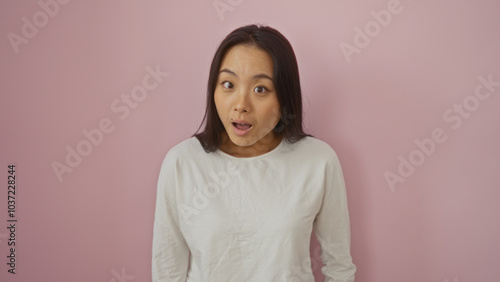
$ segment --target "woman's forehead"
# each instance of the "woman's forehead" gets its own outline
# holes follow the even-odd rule
[[[256,47],[252,46],[236,45],[229,49],[222,60],[219,73],[223,70],[229,70],[229,72],[226,71],[227,74],[236,74],[236,76],[253,76],[257,73],[266,75],[272,77],[273,71],[273,61],[270,55],[265,51]]]

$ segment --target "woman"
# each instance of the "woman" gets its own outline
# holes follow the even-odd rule
[[[302,128],[302,102],[298,68],[294,52],[288,40],[276,30],[265,26],[249,25],[234,30],[221,43],[212,62],[209,76],[204,130],[172,148],[165,157],[159,176],[154,227],[152,267],[153,281],[214,281],[218,282],[241,281],[271,282],[282,281],[313,281],[309,248],[311,233],[314,229],[321,246],[322,271],[328,281],[354,281],[355,266],[350,256],[350,229],[345,186],[338,158],[329,145],[305,133]]]

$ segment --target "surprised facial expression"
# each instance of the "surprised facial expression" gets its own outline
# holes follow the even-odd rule
[[[266,140],[273,139],[273,129],[281,118],[280,107],[275,90],[273,80],[273,62],[271,56],[265,51],[253,46],[236,45],[229,49],[222,60],[217,85],[215,89],[214,98],[218,114],[230,140],[235,146],[252,146],[266,149],[266,143],[272,146],[272,142]]]

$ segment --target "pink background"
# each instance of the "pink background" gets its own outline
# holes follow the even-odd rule
[[[233,29],[251,23],[262,23],[280,30],[291,42],[297,55],[303,90],[306,131],[331,144],[341,159],[347,184],[352,230],[352,256],[358,268],[357,282],[427,282],[500,281],[499,169],[500,119],[500,86],[490,86],[490,97],[480,99],[473,97],[481,76],[500,82],[500,5],[498,1],[393,1],[277,1],[221,0],[229,9],[219,16],[212,1],[71,1],[65,4],[49,1],[49,17],[37,1],[2,1],[0,5],[1,119],[0,192],[0,281],[138,281],[150,281],[152,232],[157,178],[161,162],[168,149],[195,133],[203,116],[209,64],[220,41]],[[66,146],[73,148],[88,141],[81,131],[98,129],[100,121],[107,118],[113,127],[70,172],[64,173],[60,182],[52,166],[53,161],[66,164]],[[8,163],[16,163],[16,275],[7,272],[7,170]],[[129,95],[134,87],[142,85],[148,66],[170,73],[125,117],[110,108],[123,93]],[[387,10],[389,5],[393,13],[386,27],[376,23],[372,11]],[[356,45],[360,48],[350,56],[344,56],[341,44]],[[418,164],[399,173],[400,157]],[[39,25],[36,32],[25,27],[28,37],[23,36],[24,18]],[[371,34],[369,43],[356,34],[357,27]],[[401,180],[391,186],[384,176],[390,172]],[[441,144],[431,140],[434,129],[442,132]],[[428,156],[415,143],[416,139],[427,143]],[[11,43],[12,33],[24,38],[24,43]],[[465,103],[462,116],[453,108]],[[480,85],[479,93],[487,96],[488,89]],[[316,268],[317,282],[322,276]]]

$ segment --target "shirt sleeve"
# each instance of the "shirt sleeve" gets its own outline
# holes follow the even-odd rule
[[[189,262],[189,249],[180,229],[175,194],[176,179],[175,175],[176,167],[175,162],[167,153],[167,156],[162,164],[158,181],[154,222],[152,249],[152,282],[186,282]]]
[[[324,282],[354,282],[356,267],[353,263],[350,252],[350,224],[345,185],[340,163],[336,154],[332,149],[333,154],[328,162],[326,166],[325,174],[324,191],[322,205],[314,221],[313,227],[321,247],[321,256],[324,266],[321,268],[325,278]]]

